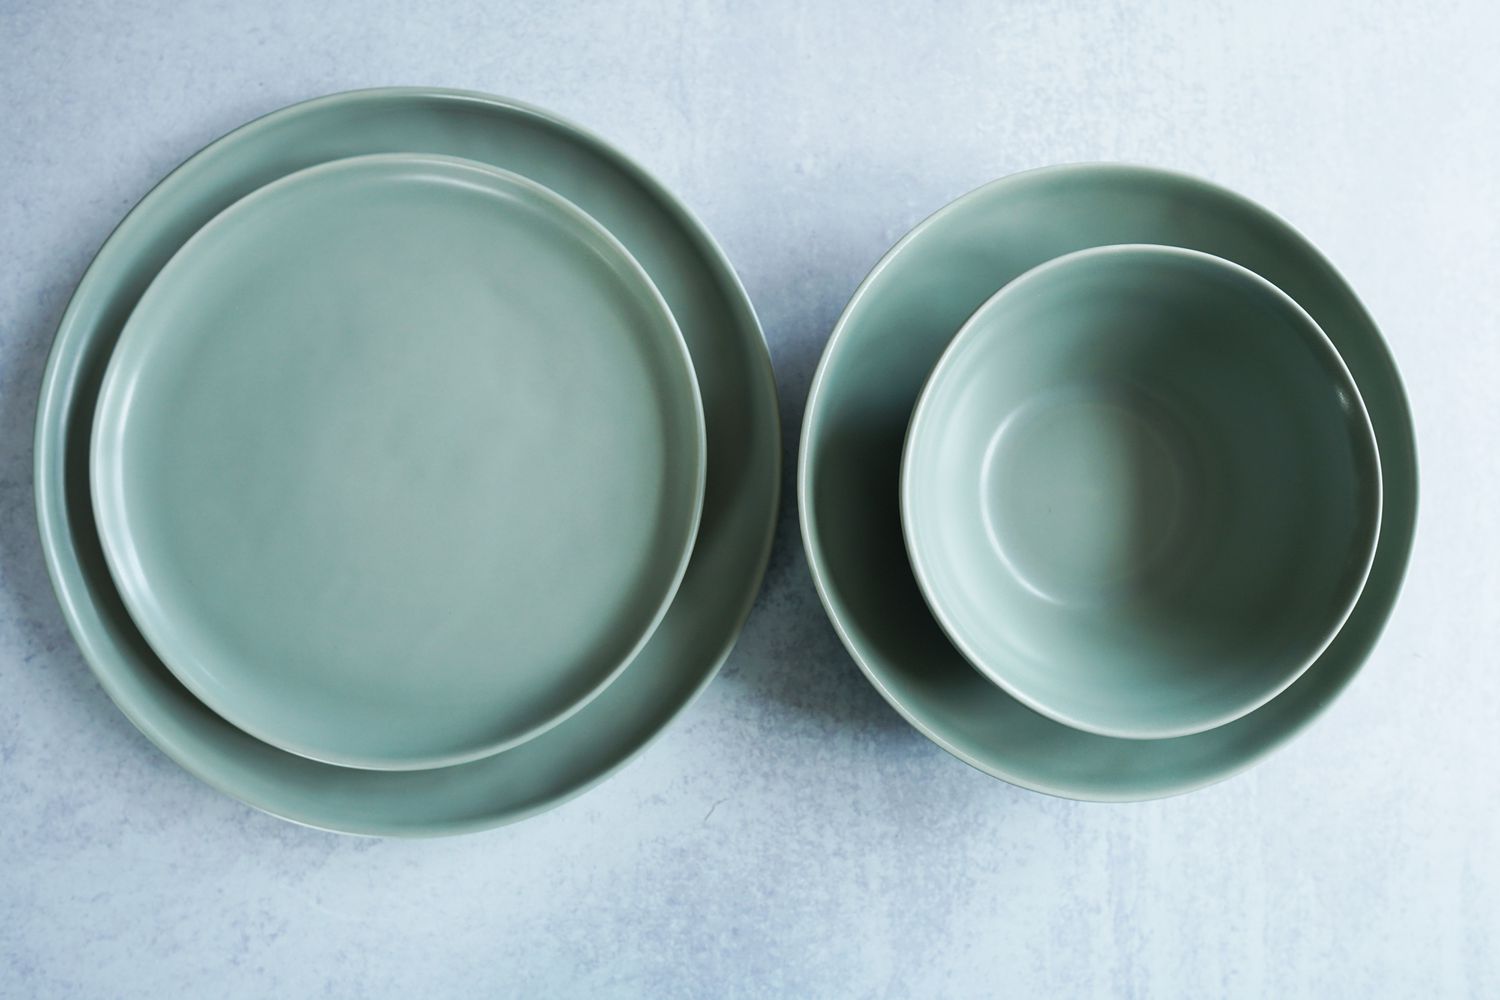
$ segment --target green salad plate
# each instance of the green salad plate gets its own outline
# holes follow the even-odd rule
[[[884,257],[854,295],[832,334],[813,382],[804,423],[798,483],[803,539],[817,587],[838,634],[867,677],[898,712],[940,746],[985,772],[1023,787],[1067,797],[1108,801],[1149,799],[1186,792],[1234,775],[1284,744],[1328,706],[1364,662],[1391,612],[1408,562],[1416,514],[1417,477],[1411,416],[1394,362],[1369,315],[1333,267],[1296,231],[1266,210],[1220,187],[1180,174],[1126,165],[1076,165],[1041,169],[993,182],[959,199],[920,224]],[[1373,562],[1357,602],[1335,638],[1289,687],[1261,706],[1219,727],[1171,738],[1139,739],[1083,731],[1034,711],[977,671],[948,638],[923,598],[905,547],[899,500],[904,441],[924,382],[969,315],[1021,274],[1069,253],[1120,244],[1152,244],[1196,250],[1232,262],[1270,281],[1310,315],[1337,350],[1363,401],[1378,448],[1383,501]]]
[[[534,737],[581,708],[627,666],[663,617],[687,564],[701,506],[705,454],[701,404],[686,346],[664,301],[626,250],[581,210],[526,178],[465,160],[389,153],[338,160],[300,171],[249,194],[202,227],[160,271],[124,326],[100,393],[90,454],[94,508],[107,559],[128,611],[160,658],[201,701],[249,734],[303,756],[351,767],[399,769],[447,766],[489,755]]]
[[[151,741],[200,779],[254,807],[295,822],[345,833],[416,836],[460,833],[508,823],[554,806],[603,779],[639,752],[701,691],[729,654],[751,606],[768,558],[779,490],[780,448],[776,393],[764,339],[744,291],[720,250],[686,208],[642,169],[598,138],[541,110],[478,93],[405,88],[354,92],[322,98],[277,111],[238,129],[193,156],[140,201],[101,248],[63,316],[43,382],[36,431],[36,482],[39,524],[46,560],[68,624],[107,694]],[[198,230],[244,196],[308,167],[371,154],[415,154],[462,159],[512,172],[565,198],[614,236],[650,278],[679,326],[696,377],[706,434],[706,475],[697,537],[676,595],[642,649],[594,699],[543,733],[491,756],[435,769],[376,770],[342,767],[290,753],[240,729],[192,694],[163,663],[129,614],[109,571],[90,500],[90,434],[102,382],[121,332],[157,275]]]

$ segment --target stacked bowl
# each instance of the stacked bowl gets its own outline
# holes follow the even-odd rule
[[[204,780],[266,812],[326,829],[369,834],[452,833],[511,821],[554,805],[607,775],[641,749],[710,679],[732,646],[764,571],[776,510],[780,455],[776,396],[763,338],[744,293],[716,245],[677,200],[633,163],[592,135],[539,110],[471,92],[403,89],[342,94],[281,110],[235,131],[188,160],[135,208],[98,253],[62,321],[43,386],[36,438],[38,508],[44,551],[69,623],[106,690],[149,739]]]
[[[1416,475],[1410,417],[1396,370],[1374,326],[1338,274],[1288,225],[1244,199],[1201,181],[1158,170],[1101,164],[1050,168],[1000,180],[949,205],[896,244],[856,293],[834,331],[814,381],[804,423],[799,484],[804,541],[820,595],[844,643],[885,699],[931,739],[983,771],[1025,787],[1081,799],[1130,800],[1180,793],[1232,775],[1280,745],[1327,705],[1362,663],[1392,607],[1408,557],[1415,512]]]

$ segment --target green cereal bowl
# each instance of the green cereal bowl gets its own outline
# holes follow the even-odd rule
[[[1047,167],[989,183],[947,206],[917,226],[880,260],[852,298],[831,335],[811,387],[802,429],[798,494],[803,540],[814,582],[838,636],[867,679],[898,713],[939,746],[991,776],[1047,794],[1096,801],[1135,801],[1181,794],[1230,778],[1284,746],[1328,708],[1364,665],[1397,601],[1411,553],[1418,503],[1418,472],[1412,416],[1397,366],[1375,323],[1339,272],[1296,229],[1252,201],[1216,185],[1174,172],[1115,163]],[[1334,345],[1357,385],[1378,442],[1382,477],[1382,514],[1377,549],[1366,585],[1342,630],[1312,666],[1279,696],[1238,720],[1198,734],[1166,740],[1120,739],[1074,729],[1027,707],[974,669],[938,625],[919,590],[904,544],[899,512],[899,481],[905,435],[925,379],[964,321],[996,291],[1032,268],[1067,253],[1099,246],[1142,243],[1193,248],[1235,262],[1271,281],[1310,314]]]
[[[1337,352],[1306,311],[1260,276],[1215,256],[1180,248],[1126,244],[1080,251],[1039,266],[1004,287],[967,320],[932,372],[917,405],[907,438],[901,484],[903,529],[918,584],[949,639],[982,673],[1026,706],[1076,729],[1125,739],[1166,739],[1211,730],[1257,709],[1294,682],[1330,643],[1356,603],[1372,562],[1380,521],[1380,475],[1376,440],[1358,391]]]

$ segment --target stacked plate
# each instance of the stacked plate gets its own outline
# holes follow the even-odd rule
[[[1331,702],[1370,652],[1393,605],[1408,559],[1415,517],[1416,472],[1410,412],[1394,365],[1374,325],[1341,278],[1304,238],[1271,214],[1235,194],[1183,175],[1126,166],[1068,166],[1017,175],[972,192],[922,223],[879,262],[842,315],[816,374],[804,421],[799,484],[804,541],[820,595],[845,645],[887,701],[934,741],[981,770],[1024,787],[1087,800],[1133,800],[1181,793],[1227,777],[1280,746]]]
[[[110,695],[146,735],[196,775],[254,806],[298,822],[351,833],[455,833],[513,820],[553,805],[603,777],[645,745],[710,678],[732,645],[765,569],[780,477],[776,397],[764,343],[745,295],[715,245],[684,208],[644,172],[599,140],[545,113],[482,95],[422,89],[341,94],[276,112],[221,139],[185,163],[134,209],[98,254],[64,317],[45,379],[37,432],[38,511],[49,566],[72,629]]]

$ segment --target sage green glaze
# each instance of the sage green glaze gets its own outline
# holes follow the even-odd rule
[[[442,90],[396,89],[338,94],[275,112],[228,135],[189,160],[142,200],[100,250],[63,317],[42,386],[37,428],[36,475],[39,525],[50,573],[71,629],[104,688],[140,730],[181,765],[219,789],[267,812],[304,824],[351,833],[410,836],[458,833],[513,821],[556,805],[607,776],[647,745],[709,681],[732,647],[764,572],[775,518],[781,451],[774,385],[764,341],[743,290],[716,245],[685,208],[644,171],[597,138],[547,113],[486,95]],[[124,322],[154,275],[197,229],[244,194],[297,170],[337,158],[381,152],[413,152],[460,156],[515,171],[556,191],[605,225],[643,266],[669,305],[687,342],[703,398],[708,442],[708,474],[699,536],[679,593],[652,638],[621,675],[581,711],[534,739],[491,757],[435,771],[362,771],[311,761],[252,738],[203,705],[160,663],[130,620],[107,571],[92,517],[88,479],[90,426],[99,382]]]
[[[923,733],[960,758],[996,777],[1051,794],[1095,800],[1139,800],[1181,793],[1224,779],[1264,757],[1300,731],[1339,694],[1372,649],[1396,599],[1409,557],[1416,512],[1417,478],[1411,417],[1395,365],[1373,322],[1336,271],[1289,225],[1239,195],[1191,177],[1120,164],[1046,168],[994,182],[954,202],[921,224],[886,255],[859,289],[836,326],[816,375],[805,415],[799,474],[800,513],[806,551],[820,594],[845,646],[881,694]],[[1359,601],[1339,635],[1296,683],[1261,708],[1220,728],[1171,740],[1127,740],[1078,731],[1032,711],[976,672],[948,640],[926,607],[903,545],[897,496],[903,441],[922,383],[965,319],[998,289],[1031,268],[1068,252],[1121,242],[1187,246],[1231,260],[1269,279],[1309,312],[1336,347],[1360,391],[1378,441],[1383,483],[1382,523],[1374,563]]]
[[[159,273],[125,326],[100,393],[91,455],[94,507],[109,564],[130,613],[162,660],[206,704],[248,733],[294,753],[347,766],[394,769],[445,766],[484,756],[535,736],[583,706],[620,672],[660,622],[688,561],[703,495],[703,415],[687,349],[666,305],[626,250],[584,213],[536,183],[465,160],[382,154],[311,167],[247,195],[200,230]]]
[[[1349,373],[1312,318],[1275,287],[1239,266],[1196,251],[1156,246],[1114,246],[1072,253],[1041,265],[1005,286],[967,321],[941,357],[919,399],[907,438],[902,476],[903,528],[918,582],[950,640],[988,677],[1026,705],[1074,728],[1125,738],[1162,739],[1205,731],[1256,709],[1291,684],[1329,643],[1352,608],[1369,570],[1379,526],[1379,464],[1373,432]]]

